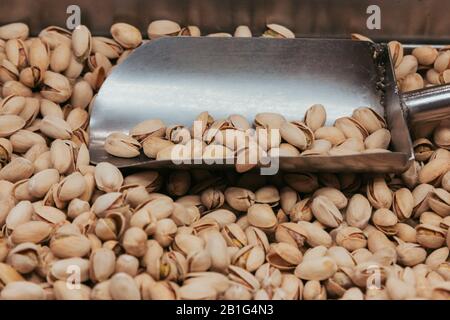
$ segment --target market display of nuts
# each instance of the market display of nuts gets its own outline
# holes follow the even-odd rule
[[[415,164],[403,175],[370,175],[319,173],[279,173],[274,176],[261,176],[248,171],[253,165],[243,165],[230,172],[199,170],[162,172],[148,169],[126,174],[108,162],[90,165],[88,147],[89,116],[93,99],[110,71],[145,41],[137,28],[124,22],[111,25],[111,38],[94,36],[86,26],[77,27],[73,32],[54,26],[44,29],[36,38],[29,38],[29,27],[21,22],[0,27],[0,298],[5,299],[356,299],[448,299],[450,228],[450,124],[445,119],[427,135],[414,141]],[[389,150],[391,137],[384,117],[369,107],[360,107],[326,126],[327,107],[316,103],[294,121],[279,114],[263,111],[250,120],[236,114],[224,119],[215,119],[206,111],[197,116],[199,128],[167,123],[157,119],[145,120],[126,132],[111,133],[105,140],[105,151],[116,157],[134,158],[142,153],[152,159],[169,159],[176,145],[181,147],[185,158],[212,158],[249,156],[249,144],[257,148],[258,156],[272,154],[272,149],[279,148],[281,156],[302,156],[355,154],[372,150]],[[447,82],[450,57],[447,51],[424,46],[407,53],[400,42],[392,41],[389,45],[401,90],[406,91]],[[197,26],[181,26],[174,21],[158,20],[149,24],[147,32],[150,39],[169,36],[201,36]],[[263,36],[271,38],[293,38],[296,34],[282,25],[268,24]],[[80,269],[81,288],[72,291],[66,284],[72,267]],[[251,37],[253,32],[246,26],[238,26],[233,35],[237,37]],[[373,275],[379,275],[380,288],[373,288]],[[232,37],[227,33],[213,33],[212,37]],[[353,34],[353,39],[369,41],[365,36]],[[269,136],[270,129],[279,129],[279,135]]]

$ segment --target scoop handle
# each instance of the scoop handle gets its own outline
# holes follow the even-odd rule
[[[403,106],[406,107],[407,119],[411,126],[432,121],[438,121],[450,117],[450,84],[441,85],[412,91],[402,94],[402,98]]]

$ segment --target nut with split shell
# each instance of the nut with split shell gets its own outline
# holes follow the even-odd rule
[[[125,158],[131,158],[136,157],[140,154],[140,150],[141,146],[139,142],[131,137],[123,133],[119,132],[114,132],[116,133],[112,133],[106,138],[104,147],[106,152],[114,156]]]

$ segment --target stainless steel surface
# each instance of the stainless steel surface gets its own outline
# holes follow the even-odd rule
[[[347,38],[351,32],[361,33],[378,40],[396,39],[405,42],[421,42],[444,43],[450,41],[450,21],[447,16],[450,11],[450,0],[300,0],[96,0],[0,0],[0,25],[11,22],[22,21],[29,24],[34,35],[48,25],[65,26],[67,6],[74,4],[79,5],[82,11],[82,23],[88,25],[94,34],[109,34],[109,28],[114,22],[123,21],[134,24],[145,34],[149,22],[156,19],[172,19],[183,25],[192,24],[200,26],[204,33],[223,31],[232,32],[238,24],[247,24],[257,36],[262,33],[266,23],[281,23],[292,29],[300,37],[328,37]],[[378,5],[381,10],[381,30],[369,30],[366,26],[367,15],[366,10],[369,5]]]
[[[438,121],[450,117],[450,84],[443,85],[404,93],[402,96],[403,103],[407,110],[408,116],[408,120],[412,127],[423,122]]]
[[[110,156],[103,150],[103,141],[109,133],[115,131],[127,131],[140,121],[151,118],[160,118],[168,124],[190,124],[201,111],[208,110],[216,120],[237,112],[252,120],[257,113],[267,111],[277,112],[292,120],[301,119],[309,106],[318,102],[327,107],[327,123],[331,124],[339,117],[351,114],[354,109],[361,106],[370,106],[382,114],[381,93],[375,86],[379,78],[373,58],[373,48],[369,43],[346,40],[304,39],[276,40],[271,39],[165,38],[157,40],[139,48],[122,64],[117,67],[103,85],[96,100],[90,123],[91,143],[91,159],[94,163],[107,160],[120,167],[134,166],[155,168],[167,166],[167,162],[153,161],[143,156],[137,159],[121,159]],[[295,171],[348,171],[350,167],[354,171],[398,172],[405,170],[411,158],[411,141],[404,138],[409,134],[402,115],[398,96],[388,96],[388,121],[393,133],[394,153],[353,156],[281,158],[280,165],[283,169]],[[395,81],[391,80],[391,89],[395,90]]]

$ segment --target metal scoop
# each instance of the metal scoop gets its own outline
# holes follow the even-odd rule
[[[450,86],[444,86],[425,89],[403,95],[399,94],[387,47],[359,41],[318,39],[212,38],[159,38],[140,47],[112,72],[103,85],[96,99],[90,122],[90,153],[92,163],[108,161],[120,168],[132,167],[149,168],[212,168],[207,164],[175,165],[170,161],[151,160],[144,155],[131,159],[117,158],[106,153],[103,148],[105,138],[111,133],[117,131],[128,132],[135,124],[148,119],[161,119],[167,124],[181,124],[190,126],[200,112],[207,111],[216,119],[225,118],[231,114],[240,114],[252,121],[258,112],[279,112],[289,120],[300,120],[309,106],[320,103],[327,109],[327,125],[332,125],[337,118],[351,115],[354,109],[363,106],[369,106],[385,116],[392,136],[391,153],[380,153],[336,156],[284,157],[279,158],[280,169],[288,171],[333,172],[404,172],[413,160],[412,144],[407,124],[424,122],[450,116]]]

